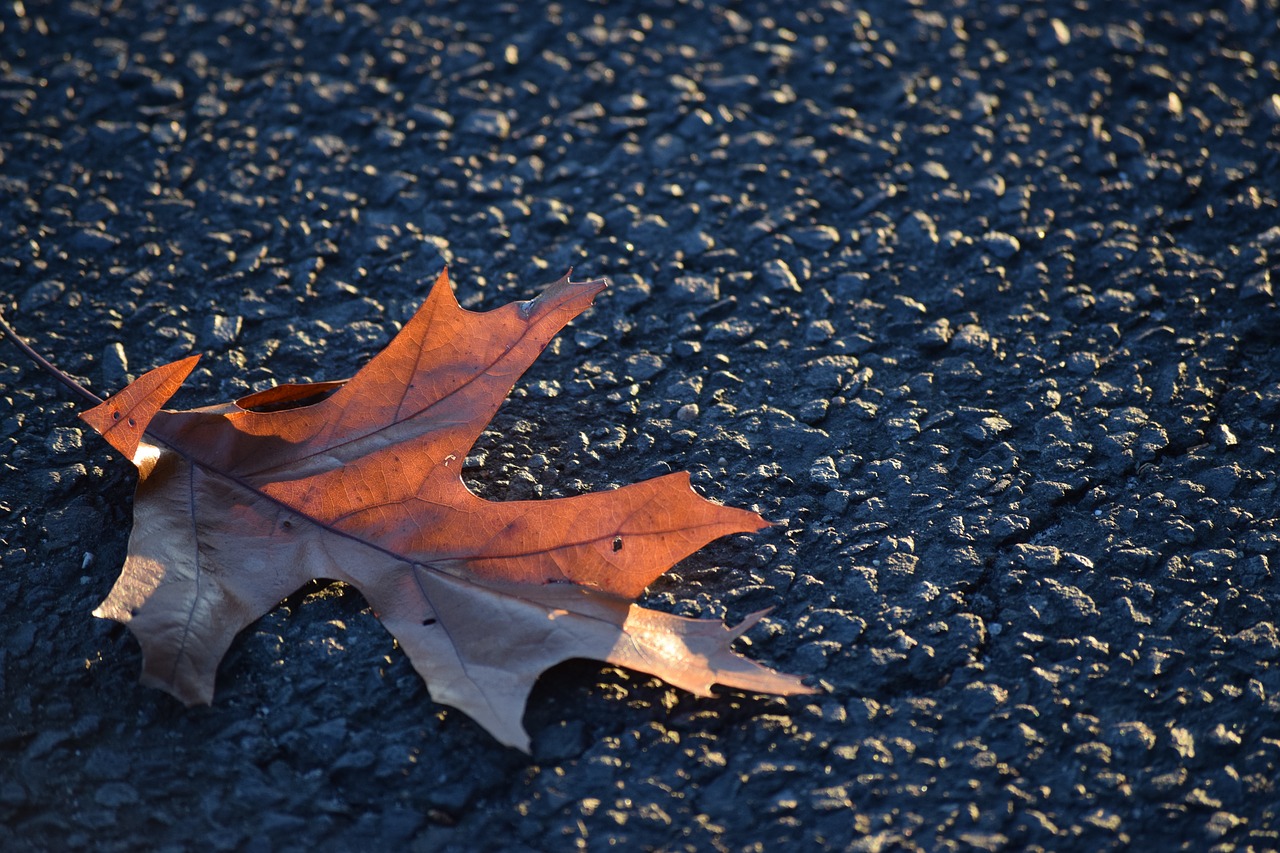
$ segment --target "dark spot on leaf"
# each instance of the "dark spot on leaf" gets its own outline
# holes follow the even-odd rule
[[[621,550],[623,546],[623,542],[622,537],[618,536],[613,539],[612,546],[613,551],[616,552]]]
[[[437,620],[436,618],[427,618],[422,621],[422,626],[430,626],[436,624]]]
[[[281,526],[285,529],[291,529],[293,525],[290,520],[284,520]]]

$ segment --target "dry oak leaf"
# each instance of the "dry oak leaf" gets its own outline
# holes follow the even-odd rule
[[[695,494],[684,472],[609,491],[550,500],[490,502],[470,493],[460,476],[465,455],[518,379],[562,327],[589,306],[608,281],[557,281],[535,299],[480,313],[461,309],[442,271],[423,306],[384,350],[347,382],[279,386],[220,406],[179,412],[160,409],[195,366],[195,357],[157,368],[81,416],[140,469],[134,523],[123,573],[95,615],[125,623],[142,645],[144,683],[167,691],[188,705],[212,702],[217,667],[236,634],[315,577],[347,582],[360,591],[412,661],[434,700],[463,710],[502,743],[529,751],[529,738],[521,722],[528,694],[542,671],[570,658],[596,658],[652,674],[703,697],[714,684],[781,695],[813,692],[796,677],[778,673],[734,653],[729,645],[764,614],[753,614],[735,627],[648,610],[630,603],[654,578],[713,539],[767,526],[756,513],[715,504]]]

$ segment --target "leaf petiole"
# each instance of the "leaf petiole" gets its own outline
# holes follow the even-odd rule
[[[26,356],[77,395],[92,405],[102,404],[103,400],[51,363],[27,344],[5,320],[0,312],[0,332],[17,346]]]

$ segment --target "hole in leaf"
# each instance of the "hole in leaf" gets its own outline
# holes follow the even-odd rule
[[[131,428],[132,427],[136,426],[136,420],[132,417],[128,419],[128,424]]]
[[[291,529],[293,525],[291,521],[287,519],[283,521],[281,525],[283,529]]]
[[[113,411],[112,416],[113,420],[118,421],[121,417],[121,413],[118,411]]]
[[[621,550],[623,546],[623,542],[622,537],[618,536],[613,539],[612,546],[612,550],[616,552]]]
[[[437,620],[436,618],[427,618],[422,621],[422,626],[430,626],[436,624]]]

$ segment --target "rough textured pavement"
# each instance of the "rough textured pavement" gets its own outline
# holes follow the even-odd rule
[[[569,267],[617,282],[535,366],[477,446],[469,476],[491,498],[567,495],[688,468],[703,495],[764,512],[777,527],[713,544],[650,588],[649,605],[715,619],[775,607],[744,650],[766,664],[811,675],[822,693],[789,701],[730,693],[701,701],[646,677],[575,661],[544,676],[528,711],[534,758],[500,747],[460,713],[437,706],[356,593],[316,583],[241,635],[224,664],[214,705],[191,710],[136,683],[140,652],[127,631],[88,615],[110,588],[126,548],[133,468],[80,426],[66,391],[0,344],[0,846],[7,850],[348,850],[379,840],[403,849],[936,850],[1274,849],[1280,846],[1280,605],[1276,478],[1280,388],[1275,277],[1280,274],[1280,8],[1275,0],[1220,2],[927,2],[510,4],[23,2],[0,7],[0,285],[6,317],[62,367],[107,394],[144,369],[198,351],[206,358],[176,404],[201,406],[279,381],[346,377],[386,340],[445,262],[469,307],[526,298]]]

